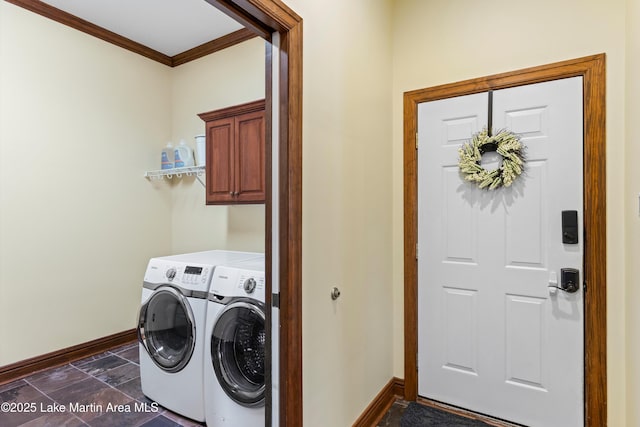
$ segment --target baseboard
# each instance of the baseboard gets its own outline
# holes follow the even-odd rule
[[[115,347],[134,342],[137,338],[137,333],[136,328],[122,332],[63,349],[17,362],[10,365],[0,366],[0,385],[25,377],[39,371],[66,364],[93,355],[101,353]]]
[[[394,377],[393,377],[378,394],[356,421],[353,425],[353,427],[371,427],[376,425],[384,416],[393,404],[397,398],[402,398],[404,395],[404,380]]]

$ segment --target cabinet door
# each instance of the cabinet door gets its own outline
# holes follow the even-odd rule
[[[207,135],[206,160],[206,204],[212,204],[229,203],[233,202],[235,189],[234,188],[235,183],[233,178],[235,166],[234,157],[234,140],[235,124],[234,117],[208,122],[206,126]]]
[[[258,111],[235,117],[235,145],[234,150],[235,166],[235,202],[246,203],[260,203],[265,201],[265,134],[264,111]]]

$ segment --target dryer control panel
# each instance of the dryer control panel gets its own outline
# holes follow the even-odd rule
[[[248,297],[259,301],[264,302],[265,298],[265,276],[264,271],[249,270],[229,267],[216,267],[211,286],[210,293],[220,297]]]

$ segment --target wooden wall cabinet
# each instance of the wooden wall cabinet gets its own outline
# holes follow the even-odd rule
[[[206,122],[206,204],[244,204],[251,203],[256,204],[265,203],[265,100],[261,100],[200,114],[197,115]]]

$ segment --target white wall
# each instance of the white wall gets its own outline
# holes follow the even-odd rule
[[[626,188],[625,193],[626,210],[626,241],[627,293],[626,297],[627,331],[627,422],[627,426],[640,426],[640,365],[640,311],[637,306],[640,301],[640,226],[640,169],[637,164],[640,157],[640,132],[637,127],[638,117],[640,117],[640,82],[637,78],[640,74],[640,2],[633,0],[628,0],[626,18],[627,35],[626,42],[626,139],[627,143],[625,152],[626,164]]]
[[[170,224],[171,200],[168,192],[154,190],[142,176],[143,170],[154,165],[155,143],[171,133],[170,70],[166,67],[5,2],[0,2],[0,60],[2,72],[0,83],[0,322],[3,335],[0,347],[0,365],[6,364],[125,330],[134,326],[144,270],[148,257],[169,252],[171,235],[165,231]]]
[[[0,366],[133,328],[140,302],[141,280],[149,257],[211,248],[262,251],[264,244],[264,206],[208,207],[204,205],[204,189],[193,178],[170,182],[150,182],[143,178],[144,170],[159,169],[160,151],[167,141],[184,138],[195,148],[193,136],[204,132],[204,124],[195,114],[264,97],[264,41],[254,39],[215,54],[173,69],[145,58],[5,2],[0,3],[0,191]]]
[[[172,71],[172,141],[176,144],[182,139],[195,150],[194,136],[205,134],[205,124],[196,114],[265,98],[265,41],[259,37],[177,67]],[[193,178],[174,181],[172,192],[172,252],[182,253],[210,249],[214,246],[234,250],[264,252],[265,218],[264,205],[205,206],[205,188]]]
[[[625,394],[626,359],[625,326],[625,297],[632,284],[631,280],[625,281],[625,185],[632,183],[632,177],[625,174],[625,151],[633,144],[625,138],[625,0],[570,0],[559,2],[552,0],[525,1],[491,0],[476,2],[460,0],[396,0],[394,11],[393,62],[393,169],[394,339],[394,375],[404,377],[403,354],[403,279],[402,94],[406,91],[604,52],[607,56],[607,258],[608,368],[608,414],[610,426],[625,426],[626,401],[633,402]],[[628,256],[639,258],[638,248]],[[636,172],[634,188],[638,192]]]
[[[291,0],[285,2],[303,18],[303,253],[303,363],[304,423],[306,427],[351,425],[375,396],[392,377],[392,343],[391,220],[391,99],[390,95],[391,71],[390,31],[391,2],[382,0],[323,1]],[[330,298],[330,290],[334,285],[341,289],[343,295],[334,303]]]

